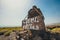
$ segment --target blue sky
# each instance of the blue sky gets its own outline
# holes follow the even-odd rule
[[[58,23],[60,23],[60,0],[41,0],[37,1],[37,0],[33,3],[35,3],[35,5],[37,5],[41,10],[45,17],[45,24]]]
[[[33,5],[36,5],[39,9],[40,7],[40,9],[42,12],[45,18],[45,23],[46,25],[54,23],[60,23],[60,0],[1,0],[0,3],[0,25],[1,27],[6,26],[21,26],[21,22],[28,13],[29,9],[31,9]]]

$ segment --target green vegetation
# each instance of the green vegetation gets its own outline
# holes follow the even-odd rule
[[[60,23],[55,23],[51,25],[47,25],[46,27],[47,31],[49,31],[53,33],[60,33]]]
[[[0,33],[3,32],[4,32],[4,35],[8,35],[9,34],[14,30],[19,31],[24,29],[21,27],[2,27],[4,28],[0,28]]]
[[[51,30],[51,32],[56,33],[60,33],[60,28],[55,28]]]

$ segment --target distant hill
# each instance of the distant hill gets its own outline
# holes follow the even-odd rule
[[[60,26],[60,23],[55,23],[52,25]]]
[[[48,32],[49,31],[53,33],[60,33],[60,23],[54,23],[54,24],[46,26]]]
[[[60,23],[52,23],[54,24],[46,25],[47,28],[51,28],[60,27]]]

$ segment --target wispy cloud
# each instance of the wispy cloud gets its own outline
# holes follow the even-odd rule
[[[11,26],[21,26],[21,21],[24,17],[24,15],[26,15],[29,8],[30,6],[31,8],[30,4],[31,6],[31,0],[30,1],[28,0],[1,0],[1,7],[0,11],[1,9],[0,18],[0,25]]]

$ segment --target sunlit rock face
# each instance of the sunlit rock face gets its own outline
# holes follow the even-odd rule
[[[24,29],[29,29],[40,30],[44,30],[45,29],[44,18],[44,17],[40,9],[35,6],[33,6],[32,9],[29,10],[28,13],[27,19],[25,19],[22,21],[22,25]]]

